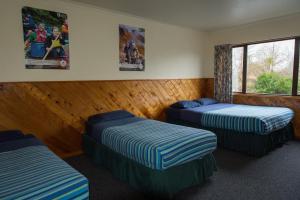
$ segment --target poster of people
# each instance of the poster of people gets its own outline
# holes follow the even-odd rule
[[[23,7],[22,10],[23,34],[24,39],[25,61],[27,69],[69,69],[69,30],[67,18],[66,14],[44,10],[28,7]]]
[[[144,71],[145,69],[145,29],[141,28],[133,27],[125,25],[119,25],[119,62],[120,66],[119,67],[120,71]]]

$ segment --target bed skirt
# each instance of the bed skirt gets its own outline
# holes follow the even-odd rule
[[[279,130],[270,133],[265,135],[260,135],[256,134],[246,133],[229,130],[202,127],[196,124],[191,123],[180,120],[175,120],[168,118],[168,122],[170,123],[187,126],[204,129],[209,130],[213,132],[217,135],[218,142],[218,146],[224,148],[244,153],[252,156],[259,157],[265,155],[276,148],[282,146],[286,142],[293,139],[294,131],[292,123],[290,123],[285,127]]]
[[[217,170],[215,160],[212,154],[208,154],[201,159],[192,161],[187,163],[164,170],[155,170],[144,166],[122,155],[111,150],[107,147],[98,143],[92,138],[85,134],[83,134],[83,149],[86,155],[88,155],[93,160],[95,164],[102,166],[109,170],[113,175],[115,177],[122,181],[129,183],[133,187],[142,191],[148,194],[156,196],[171,197],[176,193],[182,189],[201,184],[213,174],[213,172]]]

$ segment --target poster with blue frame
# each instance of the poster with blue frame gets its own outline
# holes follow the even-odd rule
[[[69,28],[68,24],[67,15],[63,13],[56,12],[45,10],[29,7],[22,7],[22,13],[23,35],[24,43],[25,65],[27,69],[70,69],[69,58]]]
[[[143,28],[136,27],[125,25],[119,25],[119,70],[122,71],[144,71],[145,69],[145,29]]]

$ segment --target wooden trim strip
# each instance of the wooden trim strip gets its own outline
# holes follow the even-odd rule
[[[248,55],[248,46],[246,45],[244,46],[243,47],[243,70],[242,74],[243,72],[242,85],[242,93],[246,93],[247,83],[247,65],[248,59],[247,61]]]
[[[299,70],[299,55],[300,57],[299,53],[300,43],[299,45],[300,41],[300,38],[298,37],[295,41],[294,59],[293,72],[293,77],[292,90],[292,94],[293,96],[297,96],[298,94],[298,80],[299,76],[298,78]]]
[[[14,83],[64,83],[81,82],[121,82],[138,81],[161,81],[176,80],[180,81],[181,80],[191,80],[208,79],[214,79],[211,77],[206,77],[202,78],[200,77],[198,78],[170,78],[162,79],[164,78],[158,79],[125,79],[109,80],[104,79],[100,80],[62,80],[58,80],[36,81],[11,81],[5,82],[6,81],[1,82],[0,80],[0,85]]]

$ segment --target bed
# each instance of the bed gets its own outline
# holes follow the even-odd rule
[[[89,191],[88,180],[82,175],[71,167],[65,162],[59,158],[37,139],[31,135],[25,135],[19,131],[6,131],[0,133],[0,199],[6,200],[15,199],[79,199],[89,199]]]
[[[83,136],[83,148],[85,153],[91,157],[96,163],[109,169],[113,175],[119,179],[128,183],[132,186],[145,192],[154,195],[171,197],[177,192],[185,188],[203,183],[207,178],[211,176],[216,169],[216,164],[212,153],[215,149],[217,144],[216,136],[212,132],[193,128],[180,126],[152,120],[136,117],[130,113],[125,111],[120,110],[90,117],[86,125],[86,132]]]
[[[282,107],[255,106],[247,105],[231,104],[219,103],[211,99],[207,99],[208,103],[203,103],[199,100],[191,106],[178,106],[180,102],[169,107],[166,112],[167,117],[167,121],[171,123],[201,128],[213,131],[218,136],[218,145],[222,147],[246,153],[255,156],[260,156],[264,155],[276,147],[281,145],[285,142],[293,137],[293,128],[291,122],[295,113],[291,109]]]

